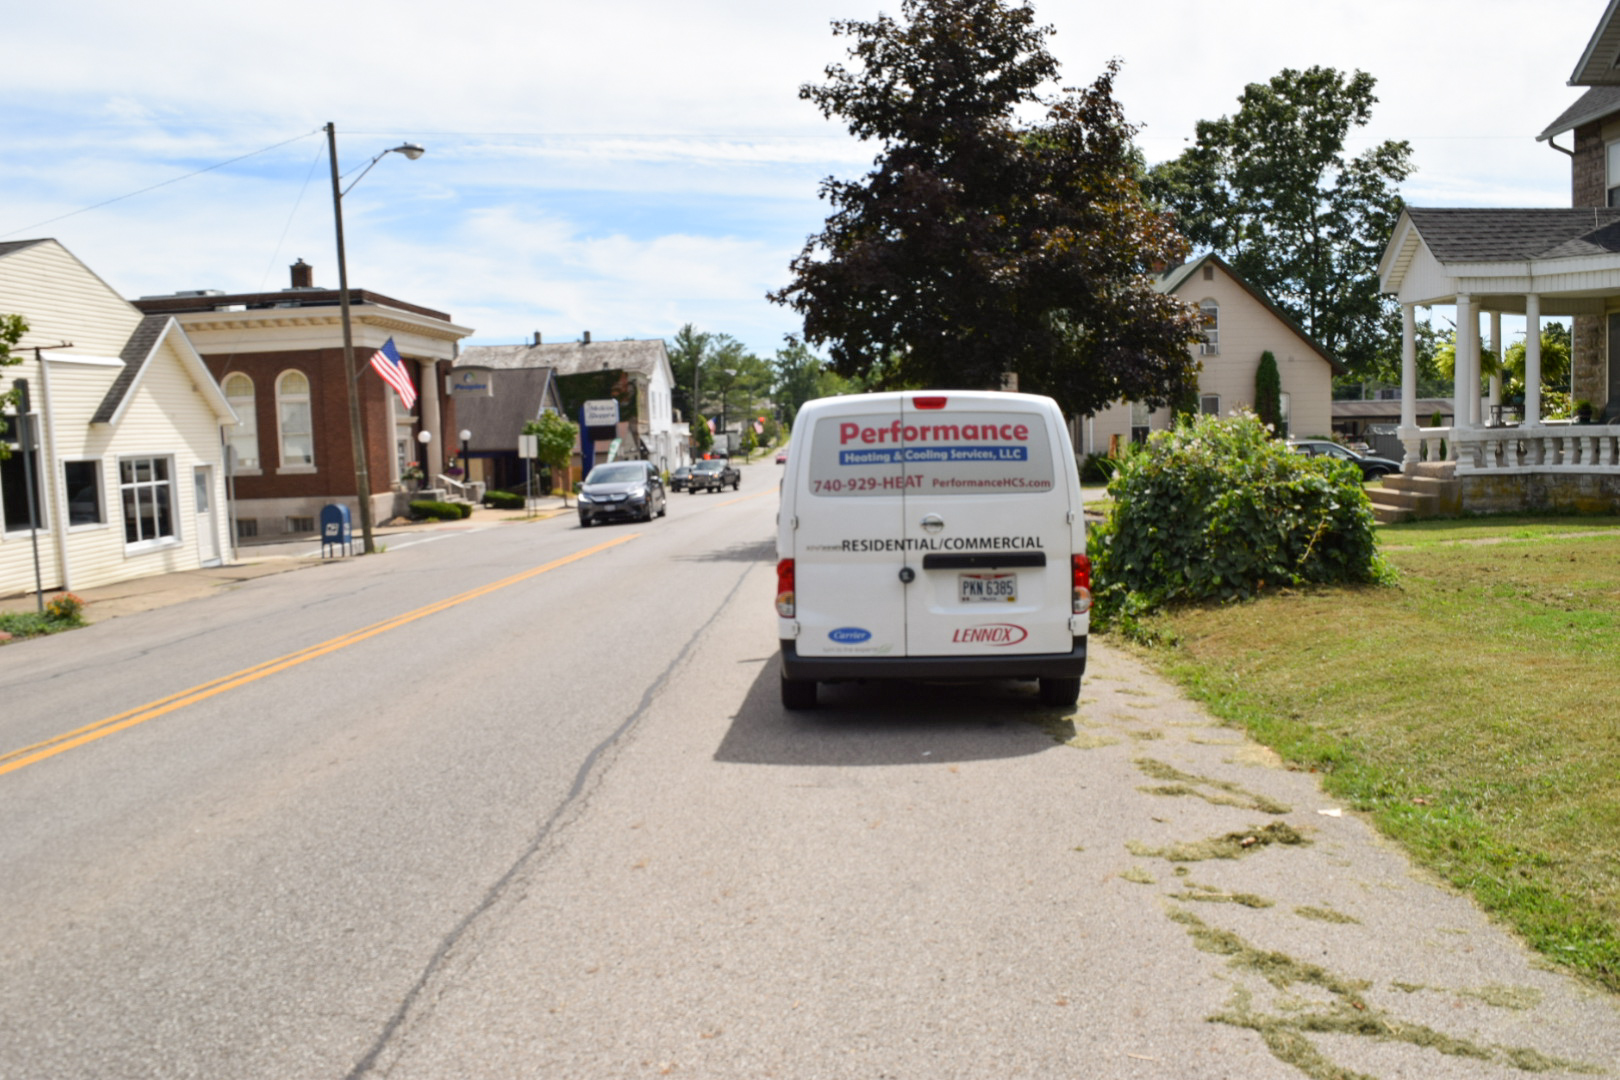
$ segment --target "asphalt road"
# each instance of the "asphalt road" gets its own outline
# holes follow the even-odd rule
[[[739,494],[674,496],[666,520],[581,530],[572,517],[437,535],[379,556],[246,583],[226,594],[0,650],[0,876],[0,1077],[1080,1077],[1515,1076],[1530,1068],[1620,1063],[1620,1019],[1613,999],[1546,970],[1467,901],[1426,881],[1316,787],[1179,698],[1131,658],[1096,646],[1078,713],[1040,709],[1029,685],[830,688],[818,713],[788,716],[777,705],[773,597],[774,465],[748,466]]]

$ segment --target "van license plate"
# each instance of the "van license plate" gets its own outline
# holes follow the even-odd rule
[[[1012,603],[1017,601],[1016,586],[1017,574],[961,574],[959,580],[960,601],[964,603],[977,602],[997,602]]]

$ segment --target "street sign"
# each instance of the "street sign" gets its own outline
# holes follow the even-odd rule
[[[538,436],[534,434],[521,434],[519,438],[519,446],[518,451],[520,458],[530,459],[538,457]]]

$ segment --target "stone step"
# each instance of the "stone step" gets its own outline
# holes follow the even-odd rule
[[[1407,478],[1422,478],[1444,480],[1455,479],[1456,461],[1422,461],[1403,466],[1403,476]]]
[[[1378,503],[1374,503],[1372,508],[1375,521],[1380,524],[1392,524],[1415,520],[1417,515],[1410,509],[1395,507]]]
[[[1384,505],[1396,508],[1412,510],[1431,517],[1438,510],[1440,499],[1438,493],[1393,488],[1386,483],[1382,488],[1368,488],[1369,499],[1376,505]]]

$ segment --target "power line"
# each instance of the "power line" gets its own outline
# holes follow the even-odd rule
[[[318,133],[324,129],[316,129],[261,149],[187,173],[129,193],[49,219],[1,234],[0,239],[31,231],[47,225],[170,185],[253,157]]]

